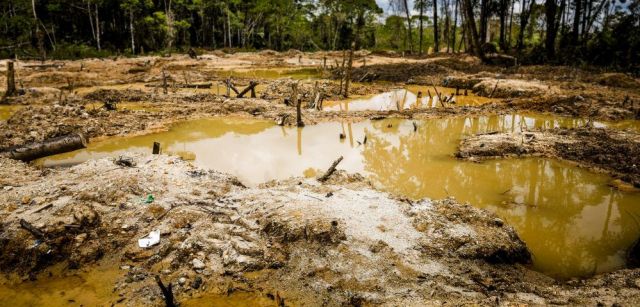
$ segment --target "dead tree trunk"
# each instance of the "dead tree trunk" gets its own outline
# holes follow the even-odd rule
[[[250,84],[236,96],[241,99],[244,95],[250,91],[252,91],[252,97],[255,97],[255,93],[254,89],[258,84],[258,83],[254,81],[250,81]]]
[[[307,108],[315,108],[316,97],[318,93],[318,82],[317,80],[314,84],[314,86],[311,97],[309,98],[311,98],[307,105]]]
[[[162,292],[166,307],[175,307],[176,305],[172,291],[172,286],[171,282],[166,288],[159,276],[155,275],[155,280],[161,291]]]
[[[14,62],[12,61],[8,61],[7,64],[7,70],[6,74],[7,78],[7,89],[4,95],[4,98],[9,97],[15,95],[16,91],[15,82],[15,77]]]
[[[349,87],[351,79],[352,68],[353,62],[353,57],[355,46],[355,42],[352,42],[351,47],[349,54],[348,66],[347,68],[345,80],[344,95],[345,98],[348,98],[349,94]]]
[[[163,85],[162,83],[163,93],[164,94],[166,95],[168,93],[167,86],[168,88],[167,81],[167,76],[165,71],[163,69],[162,73]]]
[[[233,91],[237,96],[240,93],[237,88],[233,85],[232,81],[229,77],[226,82],[227,82],[227,97],[231,97],[231,92],[229,91]]]
[[[325,173],[325,174],[318,178],[318,181],[323,182],[324,182],[329,179],[329,178],[335,171],[337,166],[343,159],[343,157],[341,156],[336,160],[335,160],[329,168]]]
[[[297,118],[296,119],[297,123],[297,127],[304,127],[304,124],[302,119],[301,106],[302,103],[300,99],[297,100],[296,109],[296,114]]]
[[[80,134],[72,134],[70,135],[48,139],[42,142],[36,142],[12,149],[4,152],[0,152],[0,156],[4,156],[12,159],[24,161],[29,161],[48,156],[73,151],[79,149],[86,148],[87,143],[85,138]]]
[[[20,219],[20,226],[24,229],[26,230],[38,239],[42,240],[46,240],[46,236],[42,231],[23,219]]]
[[[153,145],[152,154],[157,155],[155,154],[160,154],[160,143],[158,142],[154,142]]]

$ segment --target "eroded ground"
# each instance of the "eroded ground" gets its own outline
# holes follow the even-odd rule
[[[164,304],[153,275],[173,284],[177,300],[186,305],[265,305],[274,304],[297,305],[415,305],[451,303],[508,304],[638,304],[640,300],[640,270],[625,268],[625,253],[638,235],[634,204],[640,182],[638,169],[640,94],[639,80],[623,74],[562,67],[486,67],[473,58],[461,56],[416,59],[384,56],[358,52],[348,101],[340,93],[341,53],[210,53],[193,60],[185,56],[69,61],[43,67],[18,61],[17,78],[22,95],[9,99],[10,106],[0,106],[0,151],[77,131],[90,138],[89,149],[28,164],[1,158],[0,235],[1,262],[5,275],[0,291],[2,303],[37,304]],[[585,250],[569,240],[545,244],[531,235],[554,208],[541,199],[563,198],[560,194],[521,193],[517,179],[509,183],[493,179],[481,185],[482,174],[512,176],[534,164],[523,185],[543,189],[534,179],[557,171],[569,191],[575,179],[574,208],[581,211],[584,186],[593,191],[583,199],[610,199],[604,233],[609,235],[608,246],[604,235]],[[454,145],[462,140],[457,156],[481,162],[479,158],[530,155],[570,161],[588,171],[572,171],[570,166],[541,164],[535,160],[476,167],[454,159]],[[301,160],[288,156],[273,124],[295,125],[295,107],[284,102],[291,99],[294,83],[303,105],[304,129],[281,128],[283,136],[297,135],[295,154],[314,153]],[[563,257],[564,261],[576,261],[575,269],[559,260],[563,248],[575,248],[589,259],[594,249],[607,251],[596,258],[594,271],[580,256]],[[225,80],[230,77],[240,90],[257,81],[256,98],[227,97]],[[235,148],[228,142],[208,141],[225,135],[229,129],[240,135],[260,135]],[[338,172],[323,183],[316,180],[339,154],[346,157]],[[141,249],[136,242],[153,230],[161,231],[160,245]],[[160,139],[168,155],[148,156],[152,141]],[[318,92],[325,98],[323,109],[309,108]],[[523,115],[523,111],[552,113],[552,120],[535,120],[542,114]],[[590,171],[604,172],[613,178],[588,179]],[[616,218],[625,226],[608,226],[612,207]],[[591,222],[571,222],[576,228],[593,229]],[[316,141],[303,146],[303,135]],[[26,231],[22,219],[37,229]],[[166,131],[164,135],[131,136]],[[115,104],[116,110],[108,111],[104,104]],[[32,287],[45,290],[33,296]],[[527,221],[518,220],[525,209]],[[397,140],[385,134],[399,133]],[[505,219],[477,207],[489,209]],[[506,192],[485,192],[494,188]],[[462,199],[447,198],[450,193]]]

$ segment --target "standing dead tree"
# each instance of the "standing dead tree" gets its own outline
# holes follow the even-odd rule
[[[3,101],[4,101],[9,97],[16,95],[15,77],[14,62],[12,61],[8,61],[7,64],[7,69],[6,73],[7,81],[7,89],[2,100]]]
[[[178,306],[176,305],[172,291],[172,286],[171,282],[166,288],[162,281],[158,275],[155,275],[155,280],[157,284],[161,290],[165,303],[166,307],[174,307]]]
[[[167,76],[165,71],[163,68],[162,73],[162,82],[163,94],[165,94],[165,96],[168,92],[167,87],[168,87],[167,80]]]
[[[348,99],[349,93],[349,87],[351,79],[353,62],[353,58],[355,46],[355,42],[356,41],[352,42],[349,54],[348,65],[346,70],[345,83],[343,96]]]
[[[296,116],[297,127],[304,127],[304,123],[302,119],[301,106],[301,100],[298,100],[296,106]]]
[[[342,94],[345,76],[346,55],[346,50],[343,50],[343,54],[342,65],[340,66],[336,59],[336,65],[339,69],[340,73],[340,82],[339,91],[338,95]]]
[[[302,118],[301,107],[301,103],[302,105],[301,99],[298,98],[298,84],[299,83],[295,82],[290,86],[292,86],[292,90],[291,101],[296,107],[296,125],[299,127],[304,127],[304,124]]]

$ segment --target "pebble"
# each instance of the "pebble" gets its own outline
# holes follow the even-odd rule
[[[182,277],[178,279],[178,283],[179,285],[183,285],[186,284],[187,279],[184,277]]]
[[[191,285],[191,286],[193,289],[197,289],[201,286],[203,281],[201,277],[200,276],[196,276],[194,280]]]
[[[193,267],[193,269],[197,270],[201,270],[205,268],[205,266],[204,262],[199,259],[195,258],[197,259],[193,259],[192,263]]]

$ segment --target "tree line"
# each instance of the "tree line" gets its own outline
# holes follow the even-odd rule
[[[260,49],[287,50],[344,50],[352,47],[376,50],[392,50],[409,54],[470,52],[482,58],[491,53],[500,52],[517,56],[522,62],[539,63],[583,63],[630,68],[638,67],[640,40],[640,0],[389,0],[382,9],[374,0],[2,0],[0,4],[0,57],[6,57],[61,58],[123,54],[143,54],[151,52],[168,52],[190,48],[255,50]]]

